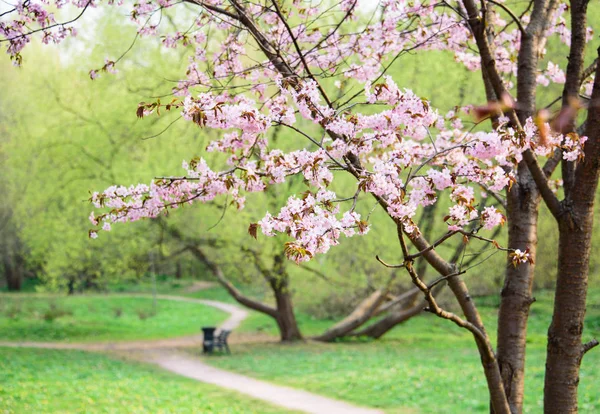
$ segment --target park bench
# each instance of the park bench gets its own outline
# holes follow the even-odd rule
[[[212,327],[202,327],[203,335],[203,353],[211,354],[216,350],[220,351],[224,351],[230,354],[230,350],[227,341],[228,337],[232,331],[228,330],[220,330],[219,334],[215,336],[216,328]]]
[[[228,336],[230,335],[231,331],[227,330],[221,330],[219,334],[216,338],[214,346],[220,351],[224,351],[228,353],[229,354],[231,353],[227,342]]]

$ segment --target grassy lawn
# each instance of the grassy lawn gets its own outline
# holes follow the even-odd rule
[[[367,406],[380,407],[391,413],[402,412],[407,407],[423,413],[489,412],[487,391],[477,352],[469,334],[445,320],[427,314],[412,319],[380,341],[351,341],[334,344],[304,343],[292,345],[266,344],[247,344],[236,346],[231,357],[206,358],[208,362],[222,368]],[[546,332],[551,317],[552,301],[550,292],[539,292],[533,306],[529,329],[525,412],[536,413],[542,410]],[[600,362],[600,351],[594,350],[585,356],[581,373],[580,392],[580,413],[600,413],[600,402],[597,385],[600,381],[600,373],[595,368]],[[590,293],[585,339],[600,335],[600,310],[597,305],[600,301],[600,291],[595,290]],[[497,298],[489,297],[477,299],[494,341]]]
[[[233,357],[221,357],[207,358],[207,362],[222,368],[363,405],[382,408],[391,413],[402,412],[403,407],[409,407],[423,413],[451,413],[488,412],[488,396],[478,355],[469,341],[439,338],[421,342],[392,339],[368,343],[319,344],[312,343],[292,345],[258,344],[236,346]],[[542,411],[543,370],[545,351],[542,347],[531,347],[528,356],[528,374],[525,412],[537,413]],[[595,367],[600,363],[598,353],[587,355],[581,375],[580,390],[580,413],[600,413],[597,386],[600,376]]]
[[[49,297],[30,295],[0,295],[0,340],[39,341],[92,341],[115,340],[150,339],[166,338],[198,333],[201,326],[216,325],[226,318],[226,313],[211,307],[197,304],[164,300],[157,300],[156,315],[153,310],[153,301],[149,298],[83,296]]]
[[[182,413],[229,413],[283,413],[285,410],[234,392],[174,375],[140,363],[118,360],[103,355],[76,351],[41,350],[0,348],[0,413]]]
[[[269,344],[233,344],[233,355],[207,358],[208,362],[225,369],[366,406],[383,408],[388,413],[418,412],[427,413],[450,412],[488,412],[488,396],[479,358],[470,335],[447,321],[425,314],[398,327],[380,341],[356,340],[327,344],[309,342],[291,345]],[[151,308],[151,300],[143,298],[71,297],[59,301],[59,307],[73,310],[73,314],[59,317],[52,322],[44,321],[43,312],[52,308],[52,298],[21,301],[22,316],[10,318],[6,315],[15,304],[8,304],[1,295],[0,337],[10,335],[15,339],[75,339],[67,334],[69,325],[79,341],[96,340],[99,336],[125,338],[165,337],[194,332],[203,324],[215,324],[225,316],[211,308],[186,303],[159,301],[159,315],[141,320],[137,311]],[[529,328],[525,413],[541,412],[546,336],[546,332],[552,311],[552,292],[536,292],[537,302],[533,303]],[[600,374],[593,369],[600,361],[600,352],[594,349],[584,358],[580,386],[580,413],[600,412],[600,403],[597,392]],[[188,412],[186,404],[203,400],[204,394],[180,397],[177,391],[166,393],[144,390],[155,385],[147,385],[145,377],[125,375],[130,390],[141,388],[155,398],[149,402],[139,398],[140,410],[169,411],[167,403],[181,400],[182,411]],[[590,293],[584,340],[600,335],[600,289],[592,289]],[[129,364],[104,358],[100,362],[109,368],[98,374],[90,363],[81,363],[76,375],[89,379],[85,394],[95,401],[93,375],[121,375],[111,368],[116,363],[121,368]],[[5,373],[2,379],[13,378],[20,369],[14,364],[7,369],[2,364],[9,364],[11,354],[24,352],[22,359],[33,355],[50,355],[48,370],[55,359],[64,358],[65,353],[52,351],[9,350],[0,357],[0,366]],[[250,316],[238,330],[244,332],[259,332],[278,335],[272,318],[250,311]],[[498,297],[475,298],[494,343]],[[220,287],[185,294],[185,287],[169,286],[167,291],[193,297],[234,302]],[[298,321],[306,336],[318,334],[331,325],[332,321],[320,320],[299,312]],[[210,399],[217,412],[238,412],[233,399],[229,411],[221,409],[218,400]],[[115,403],[105,399],[114,397],[107,393],[104,401],[98,400],[97,407],[113,407]],[[68,319],[83,321],[87,321],[99,330],[85,329],[86,323],[67,324]],[[40,397],[39,401],[60,400],[52,390],[52,397]],[[113,310],[121,305],[123,314],[117,318]],[[21,326],[22,332],[11,331],[7,326]],[[189,383],[185,379],[173,379],[177,385]],[[23,359],[23,365],[31,364],[35,372],[35,362]],[[76,361],[87,356],[75,351]],[[56,404],[51,411],[60,412],[61,408]],[[33,327],[41,325],[47,329],[38,331]],[[23,406],[15,406],[16,412],[23,411]],[[257,412],[272,412],[257,407]],[[46,393],[52,388],[42,384]],[[31,377],[31,385],[39,380]],[[127,397],[134,399],[136,391]]]

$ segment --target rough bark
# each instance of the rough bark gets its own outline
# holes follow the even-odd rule
[[[579,92],[581,84],[581,78],[584,68],[584,63],[587,25],[587,21],[586,17],[588,0],[572,0],[570,9],[571,19],[571,43],[566,72],[566,79],[562,99],[562,107],[565,108],[572,104],[571,99],[578,99]],[[563,160],[561,163],[561,169],[563,181],[563,187],[566,199],[570,199],[570,192],[572,191],[574,182],[575,161],[568,162]],[[566,133],[576,131],[575,116],[568,120],[568,125],[560,125],[561,132]]]
[[[536,111],[536,96],[538,63],[540,42],[542,41],[542,32],[545,26],[549,11],[551,7],[550,3],[555,3],[550,0],[535,0],[529,24],[523,32],[522,30],[518,58],[517,92],[518,104],[518,114],[521,124]]]
[[[507,264],[498,317],[497,357],[506,393],[512,413],[522,413],[524,390],[527,325],[530,306],[533,301],[532,292],[534,276],[534,265],[526,263],[516,267],[511,264],[509,259]],[[537,243],[537,228],[540,197],[525,165],[521,165],[518,174],[518,183],[514,185],[508,194],[507,202],[508,232],[508,247],[523,251],[529,249],[531,255],[535,258]]]
[[[531,294],[533,283],[534,265],[525,265],[515,268],[509,264],[506,272],[499,313],[498,330],[498,364],[501,372],[505,394],[512,413],[518,413],[522,411],[523,398],[526,338],[529,307],[532,302]],[[544,34],[548,16],[556,5],[555,0],[534,0],[531,18],[527,28],[521,28],[521,41],[518,58],[517,93],[518,109],[507,113],[512,124],[518,128],[526,119],[534,114],[535,110],[539,48],[544,42]],[[507,201],[507,215],[509,226],[509,248],[522,250],[529,249],[531,256],[534,260],[537,246],[537,224],[540,196],[526,162],[521,162],[517,168],[516,174],[517,182],[508,194]],[[464,4],[468,13],[469,23],[480,51],[487,97],[494,95],[498,97],[508,93],[496,68],[489,40],[484,35],[486,24],[479,19],[479,11],[474,1],[465,0]],[[533,155],[525,153],[525,158],[532,164]],[[492,411],[497,411],[494,406]]]
[[[585,158],[577,165],[569,198],[565,200],[566,213],[559,220],[559,251],[558,272],[553,317],[548,333],[546,372],[544,394],[544,409],[546,413],[576,413],[578,409],[577,398],[580,365],[584,354],[591,346],[582,345],[581,341],[585,312],[593,220],[593,210],[600,169],[600,69],[597,69],[587,120],[586,134],[589,139],[585,146]]]

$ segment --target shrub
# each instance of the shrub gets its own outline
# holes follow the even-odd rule
[[[123,312],[123,308],[121,307],[117,307],[113,308],[114,317],[118,318],[122,316]]]
[[[50,303],[49,307],[42,315],[43,319],[47,322],[53,322],[54,320],[64,316],[72,315],[74,313],[71,311],[66,309],[59,306],[55,303]]]
[[[6,307],[5,314],[9,319],[14,319],[18,317],[21,312],[21,307],[19,303],[15,303]]]
[[[138,309],[137,312],[137,314],[140,320],[144,320],[154,316],[156,315],[156,312],[154,310]]]

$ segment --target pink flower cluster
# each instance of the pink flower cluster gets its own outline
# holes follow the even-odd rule
[[[274,236],[276,232],[287,234],[293,238],[295,242],[287,243],[286,250],[287,256],[298,262],[309,260],[317,253],[326,253],[333,246],[338,244],[338,240],[341,234],[350,237],[356,234],[366,234],[369,229],[368,224],[360,219],[360,215],[353,211],[346,211],[339,217],[340,208],[338,203],[334,203],[336,196],[333,192],[321,189],[315,194],[308,192],[301,198],[292,195],[276,217],[268,213],[258,224],[265,235]]]
[[[373,105],[380,104],[383,109],[371,114],[336,113],[321,103],[313,80],[292,87],[279,79],[281,99],[274,105],[261,108],[248,98],[206,93],[186,98],[181,106],[183,117],[203,127],[226,131],[221,139],[211,142],[207,149],[230,154],[228,171],[212,171],[204,159],[196,159],[183,165],[185,176],[157,180],[148,186],[112,187],[91,197],[95,207],[110,211],[90,218],[95,226],[155,217],[168,210],[195,201],[207,202],[222,194],[229,194],[240,209],[244,207],[246,192],[264,191],[268,186],[284,182],[288,176],[300,174],[315,190],[301,197],[291,196],[277,215],[266,214],[258,225],[268,237],[280,232],[293,238],[286,248],[287,255],[297,262],[307,260],[337,244],[339,237],[367,233],[368,225],[353,208],[343,211],[340,204],[355,199],[339,200],[328,188],[335,178],[334,171],[355,168],[345,157],[349,152],[358,156],[361,170],[355,170],[357,196],[361,193],[371,194],[386,203],[388,214],[403,223],[406,231],[417,234],[419,230],[413,219],[419,208],[432,204],[446,193],[451,203],[446,220],[451,231],[461,230],[472,221],[479,219],[483,228],[490,229],[504,223],[504,216],[494,207],[485,207],[480,217],[476,207],[475,186],[497,193],[509,185],[513,177],[503,169],[520,160],[522,150],[533,147],[545,154],[557,147],[563,148],[566,157],[580,153],[584,138],[556,135],[542,147],[536,147],[537,128],[532,120],[527,121],[524,134],[502,125],[498,130],[487,132],[470,132],[459,129],[454,114],[443,117],[427,102],[408,90],[400,90],[390,77],[385,77],[385,83],[366,86],[365,95]],[[332,132],[333,139],[308,142],[317,148],[285,152],[271,148],[267,133],[275,126],[296,124],[295,110],[304,118]],[[288,124],[283,123],[281,113],[286,113]]]

